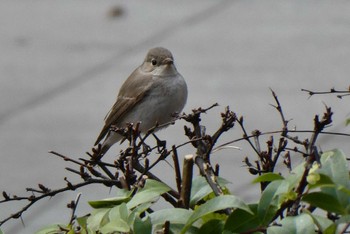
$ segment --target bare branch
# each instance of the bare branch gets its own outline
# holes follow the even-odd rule
[[[332,88],[328,91],[313,91],[306,89],[302,89],[300,90],[308,93],[310,97],[314,95],[318,95],[333,94],[338,94],[337,97],[341,99],[342,97],[349,96],[350,94],[350,85],[349,88],[346,90],[337,90],[334,88]]]
[[[179,202],[183,208],[189,209],[190,205],[190,199],[192,183],[193,171],[193,155],[186,155],[184,159],[183,173],[183,177]]]

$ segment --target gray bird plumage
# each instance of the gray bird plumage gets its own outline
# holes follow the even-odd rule
[[[116,101],[107,115],[105,119],[105,124],[95,143],[97,146],[104,138],[100,154],[102,156],[107,152],[110,147],[121,139],[121,136],[113,131],[109,131],[111,126],[124,127],[126,123],[133,123],[140,122],[140,128],[141,132],[145,132],[157,124],[163,124],[169,122],[173,119],[172,114],[181,112],[185,105],[187,100],[187,86],[185,81],[174,65],[174,60],[170,51],[161,47],[157,47],[150,50],[147,54],[142,65],[137,68],[128,78],[121,87]]]

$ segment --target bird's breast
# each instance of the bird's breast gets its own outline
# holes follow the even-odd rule
[[[154,78],[154,82],[148,93],[144,98],[125,118],[125,122],[141,122],[140,126],[142,131],[146,131],[152,127],[157,123],[162,124],[169,122],[173,119],[173,114],[181,112],[186,102],[187,98],[187,87],[185,82],[182,76],[179,74],[175,76],[157,77]]]

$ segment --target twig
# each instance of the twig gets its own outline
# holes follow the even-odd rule
[[[244,140],[246,140],[258,156],[260,153],[256,148],[255,146],[250,139],[251,138],[256,136],[253,132],[253,134],[249,136],[244,126],[244,119],[242,115],[241,117],[237,119],[237,121],[243,132],[243,137],[239,139]],[[219,146],[219,147],[236,142],[237,141],[233,141],[226,143]]]
[[[343,228],[339,233],[347,233],[347,231],[350,226],[350,222],[348,222],[348,224],[347,222]]]
[[[178,191],[180,194],[181,188],[181,184],[182,182],[180,169],[178,156],[177,151],[175,145],[173,145],[172,148],[172,152],[173,152],[172,156],[174,164],[175,172],[175,178],[177,186]]]
[[[75,213],[76,211],[77,206],[79,202],[81,195],[81,193],[78,193],[76,198],[75,201],[70,201],[72,202],[67,205],[67,207],[72,209],[71,217],[69,223],[71,225],[72,225],[76,217]]]
[[[163,234],[170,234],[170,221],[166,220],[168,221],[165,221],[163,229]]]
[[[46,197],[51,197],[63,192],[72,190],[72,188],[68,187],[60,188],[62,189],[53,190],[45,194],[42,194],[42,195],[28,198],[29,203],[22,208],[22,209],[8,217],[0,221],[0,226],[4,224],[6,222],[11,219],[15,219],[21,217],[23,213],[27,210],[38,201]],[[73,185],[74,187],[73,191],[74,190],[78,188],[83,187],[89,184],[99,184],[104,183],[107,181],[100,179],[89,179],[89,180]],[[14,201],[15,199],[11,200]]]
[[[320,121],[318,115],[315,116],[314,121],[314,130],[309,143],[306,148],[307,158],[304,171],[300,181],[295,191],[297,194],[297,199],[293,201],[289,200],[282,204],[281,207],[276,214],[275,218],[276,218],[283,213],[285,209],[290,208],[288,214],[293,216],[297,215],[301,198],[305,189],[307,185],[307,176],[314,162],[318,160],[318,153],[317,148],[315,145],[318,136],[326,126],[332,123],[332,114],[331,108],[326,107],[326,111]]]
[[[198,167],[200,171],[202,176],[204,176],[208,183],[211,188],[216,196],[224,195],[223,194],[223,192],[221,188],[216,179],[216,177],[212,168],[210,164],[206,163],[202,157],[198,156],[195,157],[195,162]]]
[[[337,90],[334,88],[332,88],[328,91],[322,91],[316,92],[318,91],[313,91],[306,89],[301,89],[301,91],[308,92],[308,93],[310,97],[314,95],[319,95],[330,94],[334,94],[334,93],[338,94],[337,97],[341,99],[341,98],[345,96],[349,96],[350,94],[350,88],[349,86],[348,90]]]
[[[238,142],[248,139],[252,138],[256,135],[249,135],[239,138],[235,139],[227,142],[215,147],[213,150],[217,150],[218,148],[222,147]],[[321,135],[330,135],[339,136],[350,137],[350,134],[337,132],[322,131],[318,133]],[[274,134],[279,134],[283,132],[283,130],[275,130],[277,131],[272,131],[262,132],[260,135],[262,136]],[[289,132],[294,133],[312,133],[315,131],[313,130],[289,130]]]
[[[148,171],[146,172],[146,171],[146,169],[138,162],[137,161],[134,165],[135,170],[140,171],[138,172],[142,173],[147,172],[145,174],[146,175],[150,178],[161,182],[163,181],[152,173]],[[168,194],[164,194],[162,195],[164,199],[170,203],[175,207],[177,206],[177,201],[175,201],[171,196],[172,196],[176,198],[177,199],[179,199],[180,196],[179,193],[172,189],[167,193],[172,194],[169,197]]]
[[[185,126],[185,133],[190,139],[190,140],[194,138],[198,139],[202,139],[195,142],[196,143],[192,145],[197,148],[195,159],[195,163],[199,169],[202,176],[204,176],[206,180],[216,196],[223,195],[223,191],[218,183],[213,169],[210,162],[210,154],[213,147],[213,137],[205,134],[205,127],[199,124],[201,120],[200,117],[201,113],[205,113],[205,111],[217,105],[217,103],[206,109],[201,108],[192,110],[192,113],[182,118],[193,125],[193,130]],[[226,209],[225,212],[228,215],[233,211],[230,209]],[[221,135],[221,133],[217,133],[216,135]],[[222,132],[223,130],[226,128],[222,128]]]
[[[289,120],[288,122],[285,117],[283,112],[282,107],[276,94],[271,88],[270,91],[271,91],[275,101],[277,105],[271,105],[276,108],[279,113],[282,120],[283,127],[281,135],[285,137],[287,135],[288,131],[288,124]]]
[[[191,189],[192,185],[193,169],[193,155],[186,155],[184,159],[183,170],[183,178],[182,183],[180,196],[179,203],[181,203],[181,206],[186,209],[189,209],[190,201]]]
[[[49,153],[62,158],[64,161],[68,161],[72,162],[81,166],[85,166],[84,164],[69,157],[63,155],[54,151],[50,151],[47,153]]]
[[[214,146],[219,138],[222,134],[230,129],[234,126],[234,122],[238,119],[237,118],[234,112],[230,111],[229,107],[227,106],[224,113],[221,113],[222,121],[222,123],[219,129],[213,134],[211,138],[212,142],[211,143],[208,151],[211,152],[212,152]]]

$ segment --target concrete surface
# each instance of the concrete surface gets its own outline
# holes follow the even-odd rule
[[[326,90],[332,88],[345,89],[349,86],[350,60],[350,1],[258,1],[237,0],[233,1],[193,1],[121,1],[65,0],[55,1],[33,0],[1,0],[0,5],[0,159],[0,191],[5,190],[12,194],[23,195],[26,187],[35,187],[39,182],[53,189],[64,184],[63,177],[68,176],[73,181],[78,180],[63,169],[69,164],[49,155],[47,151],[54,150],[76,158],[85,156],[85,152],[91,149],[93,143],[102,126],[104,116],[113,103],[119,87],[126,78],[142,61],[149,48],[161,45],[173,51],[178,69],[188,82],[189,96],[185,112],[200,106],[205,107],[217,102],[222,105],[202,117],[208,132],[214,131],[220,124],[219,114],[227,104],[239,114],[244,116],[248,129],[273,130],[281,126],[278,115],[269,104],[273,102],[269,88],[276,90],[288,118],[292,120],[290,125],[300,129],[310,129],[314,114],[322,113],[325,103],[333,107],[335,112],[334,124],[328,131],[350,132],[343,124],[349,112],[349,97],[340,100],[332,96],[315,96],[310,99],[299,89]],[[23,223],[19,220],[12,220],[1,228],[7,233],[33,233],[43,225],[69,221],[69,211],[64,205],[76,197],[77,191],[55,197],[49,200],[40,202],[23,215]],[[247,154],[254,161],[254,156],[244,142],[237,144],[243,151],[225,150],[213,155],[213,161],[221,163],[221,175],[233,182],[231,186],[232,191],[247,201],[253,201],[259,193],[249,184],[253,177],[248,174],[241,161]],[[81,190],[83,194],[78,215],[84,215],[90,209],[83,202],[113,196],[113,191],[98,186]],[[187,139],[182,135],[183,121],[161,132],[159,136],[167,140],[169,145],[181,143]],[[349,155],[348,138],[322,136],[318,142],[324,150],[340,146]],[[0,219],[21,208],[23,204],[0,204]],[[240,137],[242,133],[237,128],[223,137],[221,143]],[[173,171],[165,162],[155,170],[159,174]],[[109,13],[113,7],[119,7],[123,13],[117,17],[111,17]],[[179,151],[183,155],[195,152],[189,146]]]

